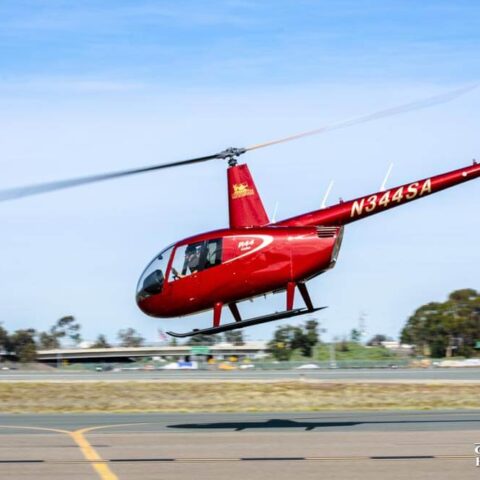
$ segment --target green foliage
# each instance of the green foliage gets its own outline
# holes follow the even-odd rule
[[[401,342],[415,344],[418,353],[428,353],[432,356],[437,358],[453,354],[468,357],[475,353],[474,349],[476,341],[480,340],[480,293],[472,289],[465,289],[452,292],[449,296],[447,301],[442,303],[432,302],[418,308],[408,320],[401,333]]]
[[[352,342],[359,343],[361,340],[362,334],[360,330],[354,328],[353,330],[352,328],[350,335],[350,339]]]
[[[123,347],[140,347],[144,344],[144,339],[135,329],[131,328],[126,328],[128,329],[123,329],[118,332],[117,336],[120,341],[120,345]]]
[[[245,344],[242,330],[234,330],[232,331],[228,331],[224,333],[225,342],[229,343],[233,345],[240,346]]]
[[[108,342],[106,336],[102,334],[99,334],[95,342],[92,344],[90,348],[111,348],[111,346]]]
[[[350,342],[350,343],[346,340],[342,340],[342,341],[335,344],[335,351],[338,352],[347,352],[351,349],[350,348],[351,343],[356,343],[354,342]]]
[[[302,344],[300,348],[304,356],[311,357],[312,355],[312,348],[319,343],[320,339],[319,330],[319,322],[315,320],[308,320],[305,325],[303,335],[300,340]]]
[[[381,346],[382,342],[389,341],[393,340],[390,338],[392,337],[387,337],[386,335],[382,334],[377,334],[373,336],[367,343],[368,346]]]
[[[295,330],[299,328],[288,325],[286,326],[277,327],[277,328],[274,334],[274,338],[268,343],[268,348],[269,350],[276,360],[283,361],[287,361],[291,358],[293,353],[293,349],[292,345],[295,334]]]
[[[40,348],[45,349],[53,349],[61,347],[60,339],[67,337],[75,343],[79,343],[81,339],[80,331],[81,325],[77,322],[73,316],[66,316],[61,318],[46,332],[40,332],[38,339]]]
[[[62,337],[66,336],[76,343],[81,343],[81,338],[80,331],[81,325],[77,322],[73,316],[65,316],[58,320],[56,325],[52,329],[53,332],[57,332]]]
[[[39,337],[38,335],[39,347],[42,349],[48,350],[51,349],[56,349],[60,347],[60,343],[58,335],[55,334],[50,331],[51,332],[40,332]]]
[[[293,326],[289,325],[277,327],[273,338],[268,344],[268,348],[274,358],[280,361],[287,361],[291,359],[293,354],[297,349],[305,357],[311,357],[313,352],[313,348],[319,341],[319,334],[318,329],[319,323],[315,320],[308,320],[304,326]]]
[[[381,346],[373,347],[367,347],[355,342],[350,342],[345,340],[335,344],[335,356],[336,360],[388,360],[397,356],[395,353]],[[322,344],[316,347],[314,354],[314,359],[321,361],[326,361],[330,360],[330,346]]]
[[[35,337],[36,333],[34,329],[27,329],[23,330],[18,330],[9,336],[9,340],[11,349],[15,354],[18,360],[22,362],[22,363],[34,361],[36,358],[37,353],[36,348]]]
[[[0,350],[4,350],[8,352],[10,349],[10,342],[8,333],[6,329],[5,330],[1,324],[0,326]]]

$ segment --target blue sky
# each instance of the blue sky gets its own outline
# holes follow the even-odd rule
[[[480,6],[476,2],[312,1],[153,2],[119,0],[98,2],[34,1],[3,1],[0,6],[0,188],[157,163],[211,153],[232,145],[241,147],[472,84],[479,80]],[[113,340],[118,329],[132,326],[154,341],[157,328],[172,329],[172,322],[150,319],[137,310],[134,300],[135,283],[146,262],[165,245],[191,234],[226,225],[225,166],[216,162],[0,204],[2,268],[0,319],[9,330],[31,326],[44,330],[62,315],[73,314],[81,321],[87,339],[104,332]],[[453,288],[480,288],[477,274],[479,262],[478,184],[474,182],[348,227],[337,267],[310,284],[315,303],[330,306],[318,316],[330,337],[344,334],[357,325],[360,312],[366,313],[368,335],[381,332],[396,336],[410,313],[423,302],[443,299]],[[330,179],[336,180],[331,198],[349,198],[377,190],[390,161],[395,163],[390,186],[466,165],[477,155],[480,93],[476,91],[451,103],[253,153],[246,157],[269,212],[278,200],[280,218],[317,208]],[[263,313],[284,303],[278,296],[243,306],[245,313]],[[207,315],[173,322],[176,331],[210,323]],[[275,324],[247,329],[249,339],[268,338]]]
[[[448,81],[477,78],[478,19],[480,6],[474,1],[403,1],[263,1],[150,2],[140,1],[7,1],[0,6],[2,76],[5,81],[33,83],[55,79],[83,80],[85,89],[103,86],[103,90],[134,89],[153,83],[158,86],[207,87],[293,85],[331,81],[337,83],[340,75],[343,82],[398,80]]]

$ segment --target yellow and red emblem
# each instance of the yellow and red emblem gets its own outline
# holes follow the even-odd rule
[[[233,184],[233,186],[232,199],[236,199],[241,198],[248,196],[254,195],[254,189],[250,187],[249,186],[247,182],[242,182],[244,183]]]

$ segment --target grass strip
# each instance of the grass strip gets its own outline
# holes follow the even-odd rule
[[[128,412],[260,412],[391,409],[417,409],[480,408],[480,384],[402,383],[360,383],[283,381],[257,383],[243,382],[165,382],[145,381],[105,382],[10,382],[0,383],[0,413]]]

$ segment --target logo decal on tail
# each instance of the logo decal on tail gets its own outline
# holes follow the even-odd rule
[[[254,195],[254,189],[250,187],[249,186],[247,182],[237,184],[233,184],[233,186],[232,199],[236,199],[241,198],[248,196]]]

